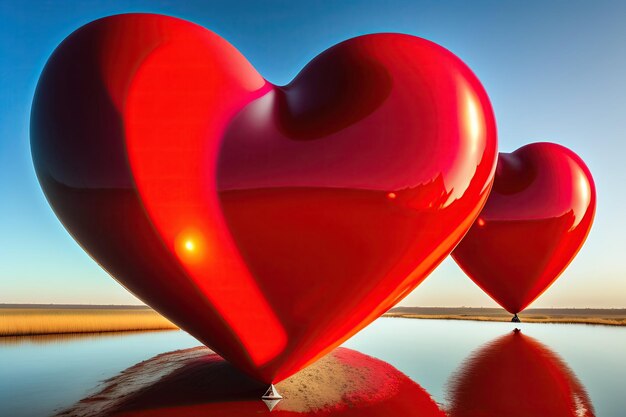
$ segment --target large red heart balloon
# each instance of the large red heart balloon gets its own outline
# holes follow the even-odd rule
[[[275,86],[264,80],[234,47],[203,27],[178,19],[150,14],[129,14],[100,19],[76,31],[57,48],[41,75],[33,105],[31,131],[32,152],[39,180],[56,214],[81,246],[126,288],[241,369],[266,382],[279,381],[315,360],[375,319],[412,290],[449,254],[477,217],[491,187],[497,154],[495,124],[488,97],[475,75],[455,56],[436,44],[412,36],[396,34],[367,35],[343,42],[319,55],[287,86]]]
[[[583,385],[574,373],[560,357],[540,342],[516,330],[486,345],[470,356],[453,376],[448,384],[450,404],[447,411],[448,417],[536,417],[540,416],[561,417],[595,417],[593,405]]]
[[[524,146],[512,153],[500,153],[493,188],[486,204],[476,222],[451,255],[470,278],[506,310],[514,314],[520,312],[545,291],[565,269],[583,245],[593,222],[596,200],[595,186],[590,172],[584,163],[574,152],[560,145],[549,143],[535,143]]]

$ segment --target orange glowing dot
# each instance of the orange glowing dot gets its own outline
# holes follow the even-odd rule
[[[478,218],[477,222],[478,226],[482,227],[483,226],[485,225],[485,221],[481,218]]]
[[[179,233],[175,239],[174,246],[176,253],[180,260],[181,260],[187,264],[194,263],[203,262],[207,260],[208,250],[206,238],[196,230],[189,228]]]
[[[387,197],[390,199],[395,199],[397,197],[396,193],[392,192],[391,192],[387,194]]]

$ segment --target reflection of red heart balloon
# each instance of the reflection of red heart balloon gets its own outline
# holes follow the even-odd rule
[[[457,57],[433,43],[406,35],[388,34],[361,36],[338,45],[318,56],[285,88],[267,83],[230,44],[202,27],[177,19],[156,15],[134,14],[106,18],[85,26],[66,39],[49,60],[37,88],[32,117],[32,151],[39,179],[53,208],[70,232],[97,261],[129,290],[243,370],[266,382],[281,380],[307,365],[375,319],[419,284],[454,247],[476,217],[491,186],[496,154],[495,126],[489,100],[476,77]]]
[[[423,388],[387,363],[349,349],[338,348],[305,371],[280,383],[277,387],[284,398],[270,411],[260,398],[267,388],[237,371],[217,355],[209,353],[207,348],[195,348],[162,354],[129,368],[107,381],[99,392],[78,402],[58,416],[139,417],[191,416],[230,417],[270,416],[277,417],[382,417],[391,416],[420,417],[446,417],[444,413]]]
[[[595,211],[595,187],[590,172],[582,160],[570,150],[559,145],[548,143],[534,143],[523,147],[510,154],[500,153],[493,188],[486,204],[478,219],[451,255],[470,278],[511,314],[520,312],[545,291],[558,277],[572,260],[583,244],[591,227]]]
[[[539,416],[562,417],[594,417],[594,409],[584,387],[565,363],[551,350],[534,339],[517,332],[499,338],[482,348],[468,359],[451,379],[449,395],[450,403],[448,410],[449,417],[502,417],[535,417]]]

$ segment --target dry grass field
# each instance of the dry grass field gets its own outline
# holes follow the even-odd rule
[[[6,305],[0,305],[0,337],[48,335],[135,331],[162,330],[174,330],[176,326],[150,308],[142,306],[103,306],[51,305],[47,306],[37,305]],[[528,309],[519,315],[522,322],[563,323],[575,323],[626,326],[626,309]],[[395,307],[384,316],[393,317],[428,319],[447,319],[489,321],[511,321],[511,315],[503,309],[493,308],[478,308],[404,307]]]
[[[531,323],[572,323],[626,326],[626,309],[577,309],[547,308],[545,309],[528,309],[519,314],[521,321]],[[454,308],[432,307],[397,307],[390,310],[385,316],[390,317],[416,318],[423,319],[445,319],[487,321],[510,321],[512,315],[503,309],[497,308],[470,308],[462,307]]]
[[[177,327],[154,311],[147,308],[122,307],[118,308],[76,307],[53,307],[45,308],[39,307],[19,308],[2,306],[0,310],[0,336],[15,336],[59,334],[134,331],[177,329]]]

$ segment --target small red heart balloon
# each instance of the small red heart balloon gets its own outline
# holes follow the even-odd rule
[[[491,187],[497,154],[495,124],[488,97],[476,77],[457,57],[434,43],[408,35],[392,34],[367,35],[343,42],[318,56],[287,86],[274,86],[262,78],[237,50],[214,33],[186,21],[158,15],[132,14],[103,18],[76,31],[59,46],[46,65],[38,85],[32,111],[31,144],[37,174],[52,208],[76,240],[114,277],[130,291],[244,371],[265,382],[276,382],[305,367],[372,321],[416,287],[456,245],[478,215]]]
[[[538,297],[558,278],[578,252],[587,237],[594,218],[596,199],[595,187],[590,171],[581,159],[572,151],[560,145],[549,143],[535,143],[524,146],[512,153],[500,153],[493,188],[487,202],[480,215],[468,233],[451,255],[470,278],[506,310],[514,314],[523,310]]]

